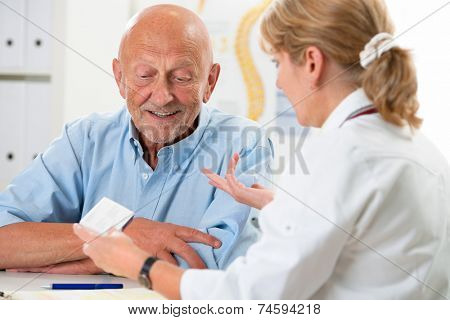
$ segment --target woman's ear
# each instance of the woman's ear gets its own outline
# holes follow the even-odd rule
[[[120,63],[118,59],[113,59],[112,68],[113,66],[113,71],[116,83],[119,89],[121,96],[125,99],[126,99],[126,95],[124,82],[123,75],[121,68]]]
[[[306,49],[305,54],[305,64],[306,68],[305,68],[311,82],[311,90],[317,89],[321,85],[321,81],[324,75],[325,63],[325,56],[319,48],[315,46],[311,46]]]

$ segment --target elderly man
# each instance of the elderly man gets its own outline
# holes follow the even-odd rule
[[[116,113],[101,115],[95,114],[66,125],[61,136],[0,194],[0,269],[13,269],[38,272],[47,270],[51,272],[80,274],[101,272],[81,251],[82,242],[73,234],[71,224],[78,221],[103,197],[108,197],[134,211],[136,216],[124,230],[137,245],[151,254],[173,263],[198,268],[223,268],[235,257],[242,254],[256,237],[257,231],[248,221],[250,208],[236,202],[230,197],[210,184],[200,169],[207,166],[220,175],[226,172],[229,160],[234,151],[239,152],[242,164],[238,173],[241,181],[247,185],[254,184],[260,175],[266,176],[272,156],[272,146],[252,121],[228,115],[204,105],[210,98],[219,76],[220,66],[213,63],[211,44],[206,28],[197,16],[187,9],[170,5],[161,5],[148,8],[132,19],[122,39],[118,59],[113,60],[113,70],[118,87],[127,107]]]

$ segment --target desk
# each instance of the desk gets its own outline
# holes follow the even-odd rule
[[[17,293],[13,295],[13,298],[22,299],[163,299],[163,297],[154,292],[141,287],[137,282],[124,278],[107,275],[69,275],[47,274],[10,272],[0,271],[0,291],[10,293],[17,290]],[[53,283],[120,283],[124,284],[124,289],[120,290],[52,290],[40,288],[43,286],[47,286]]]

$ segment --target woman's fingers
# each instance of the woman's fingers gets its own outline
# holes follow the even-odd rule
[[[234,153],[229,162],[227,170],[227,174],[233,174],[234,176],[237,164],[239,160],[239,155],[238,153]]]
[[[218,185],[222,186],[226,185],[226,183],[225,179],[221,177],[215,173],[210,170],[205,168],[206,169],[202,169],[202,171],[208,178],[209,180],[214,182]]]
[[[235,152],[232,157],[233,168],[235,168],[236,167],[239,160],[239,154],[236,152]]]
[[[230,190],[228,186],[228,184],[226,180],[215,173],[208,169],[203,169],[202,171],[210,180],[209,179],[209,184],[225,192],[230,194],[231,191]]]
[[[201,170],[203,174],[207,176],[207,178],[213,181],[219,182],[222,178],[218,175],[209,169],[205,168],[204,168]]]
[[[228,184],[233,195],[236,201],[246,204],[248,204],[247,202],[248,200],[246,196],[246,189],[247,189],[243,184],[238,181],[234,175],[228,174],[227,173],[226,177]]]
[[[227,169],[226,174],[231,174],[234,164],[234,154],[229,161]]]
[[[233,183],[237,186],[241,188],[246,187],[236,179],[236,167],[239,160],[239,154],[235,152],[232,158],[232,161],[234,165],[231,168],[230,172],[228,172],[229,178],[227,175],[227,179],[228,183],[232,182]]]
[[[227,193],[231,193],[230,192],[228,187],[224,188],[223,186],[216,183],[212,181],[209,181],[209,184],[216,188],[221,190]]]
[[[241,189],[245,189],[246,187],[245,185],[240,182],[239,181],[234,174],[230,174],[226,176],[227,181],[230,186],[233,185],[234,187],[234,191],[240,190]]]
[[[262,197],[267,190],[260,185],[257,185],[257,188],[249,188],[242,184],[237,179],[234,175],[227,175],[226,177],[229,184],[230,188],[235,195],[235,199],[239,202],[258,209],[261,209],[263,204],[262,202],[266,203],[268,201],[263,201]]]
[[[203,169],[202,172],[210,179],[209,184],[229,194],[238,201],[239,195],[237,192],[241,189],[246,187],[241,183],[239,182],[235,176],[236,167],[239,160],[239,153],[234,153],[231,158],[229,162],[225,179],[213,172],[209,169]]]
[[[210,180],[209,183],[210,184],[215,187],[220,189],[224,191],[227,191],[228,187],[225,180],[225,183],[219,183],[213,180]]]
[[[215,173],[211,170],[207,168],[204,168],[200,171],[202,171],[202,173],[209,177],[211,175],[215,175]]]
[[[218,184],[214,181],[213,180],[209,180],[208,183],[213,186],[217,188],[221,188],[222,186]]]
[[[103,236],[96,236],[90,240],[84,243],[83,248],[83,252],[94,260],[100,255],[107,255],[111,253],[115,248],[118,242],[112,235],[105,235]]]

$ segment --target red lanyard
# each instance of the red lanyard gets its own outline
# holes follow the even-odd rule
[[[356,118],[361,116],[366,115],[377,113],[378,113],[378,111],[374,106],[370,105],[370,106],[365,107],[354,112],[347,117],[347,118],[344,122],[355,119]]]

